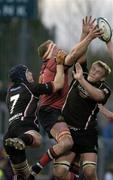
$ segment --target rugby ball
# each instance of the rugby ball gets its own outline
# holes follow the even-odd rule
[[[99,37],[100,39],[106,42],[107,42],[111,39],[112,35],[112,30],[110,25],[107,20],[108,19],[106,19],[102,17],[98,17],[97,20],[97,26],[102,29],[103,33],[101,37]]]

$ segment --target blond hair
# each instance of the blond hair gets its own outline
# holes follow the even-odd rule
[[[105,76],[109,75],[111,72],[111,68],[104,62],[100,60],[98,60],[93,63],[91,64],[93,65],[97,64],[101,67],[105,69]]]

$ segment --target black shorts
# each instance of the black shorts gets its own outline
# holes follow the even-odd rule
[[[5,139],[9,138],[13,138],[18,137],[25,133],[25,132],[30,130],[34,130],[38,132],[39,132],[39,127],[33,122],[34,121],[30,119],[30,120],[25,119],[27,120],[23,121],[20,121],[22,120],[18,119],[16,120],[9,126],[8,130],[5,135],[4,138]]]
[[[97,153],[98,147],[98,134],[97,130],[75,130],[71,128],[70,129],[71,133],[74,143],[73,148],[72,146],[72,151],[76,153],[77,154],[79,154],[91,152]]]
[[[49,137],[51,137],[50,132],[50,131],[54,124],[58,123],[56,122],[60,122],[64,121],[61,117],[61,111],[62,110],[58,109],[48,106],[43,106],[45,107],[41,107],[39,111],[39,119],[40,123],[45,131],[48,133]]]

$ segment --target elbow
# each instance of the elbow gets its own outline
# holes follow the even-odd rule
[[[94,100],[98,102],[99,103],[101,103],[102,102],[104,98],[102,94],[97,94],[94,96]]]
[[[76,60],[79,56],[78,52],[75,50],[74,50],[66,56],[65,61],[65,65],[72,65]]]
[[[64,81],[60,81],[59,83],[54,84],[54,92],[55,92],[62,89],[64,86]]]
[[[98,90],[94,97],[95,100],[99,103],[100,103],[104,100],[105,96],[103,92],[104,91]]]

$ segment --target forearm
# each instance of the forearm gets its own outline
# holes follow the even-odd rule
[[[113,121],[113,112],[109,111],[106,107],[103,106],[101,110],[100,108],[100,112],[108,119],[112,121]]]
[[[104,99],[104,95],[103,91],[93,86],[87,81],[83,78],[77,81],[79,81],[79,82],[82,86],[88,93],[90,97],[98,102]]]
[[[76,60],[77,62],[78,57],[79,59],[81,55],[82,56],[85,52],[86,53],[88,45],[89,45],[92,40],[92,39],[88,34],[84,39],[74,46],[72,50],[67,56],[65,60],[65,64],[68,65],[72,65]]]
[[[85,33],[82,32],[81,35],[80,40],[81,42],[84,38],[85,40],[85,37],[89,34]]]
[[[63,65],[59,64],[58,66],[57,64],[57,71],[53,82],[54,86],[54,91],[56,91],[62,88],[63,88],[64,82],[64,69]]]
[[[113,61],[113,44],[111,40],[106,44],[107,46],[107,48],[110,55]]]

